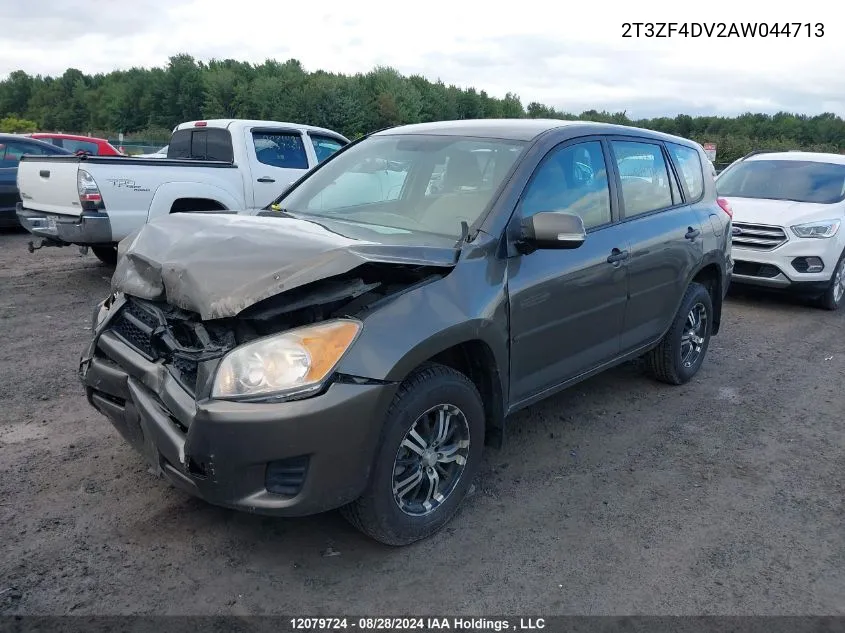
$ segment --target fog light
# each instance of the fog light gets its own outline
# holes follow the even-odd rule
[[[821,259],[817,257],[800,257],[792,260],[792,265],[795,270],[801,273],[817,273],[823,271],[824,265]]]

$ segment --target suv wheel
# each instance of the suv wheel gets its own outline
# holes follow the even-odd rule
[[[112,246],[95,246],[90,248],[94,255],[104,264],[111,266],[115,266],[117,262],[117,248]]]
[[[406,545],[434,534],[452,518],[465,496],[479,468],[484,441],[485,419],[482,400],[475,386],[464,374],[443,365],[428,364],[414,371],[401,385],[390,407],[368,486],[359,499],[341,509],[342,514],[357,528],[372,538],[388,545]]]
[[[688,287],[678,312],[672,325],[657,347],[646,355],[646,365],[650,373],[658,380],[675,385],[686,384],[698,371],[708,350],[712,329],[712,318],[713,310],[711,297],[707,289],[701,284],[693,282]]]
[[[820,297],[819,302],[824,309],[831,310],[837,310],[840,306],[845,296],[845,251],[839,259],[833,273],[830,284],[826,292]]]

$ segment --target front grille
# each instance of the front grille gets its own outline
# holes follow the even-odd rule
[[[111,324],[111,331],[125,342],[143,355],[149,360],[158,360],[158,356],[152,344],[153,333],[160,324],[155,315],[143,308],[140,304],[130,300],[122,309],[120,313]]]
[[[162,362],[187,390],[192,394],[196,393],[199,363],[210,358],[218,357],[232,344],[232,340],[222,340],[206,329],[197,316],[164,304],[159,304],[130,297],[108,327],[110,331],[151,362]]]
[[[737,275],[764,278],[774,278],[781,274],[780,268],[770,264],[764,264],[739,260],[735,260],[734,265],[733,274]]]
[[[787,235],[783,228],[775,226],[756,224],[734,222],[732,230],[732,242],[733,246],[754,250],[763,251],[773,250],[788,240]]]

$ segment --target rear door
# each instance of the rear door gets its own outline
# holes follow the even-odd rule
[[[253,209],[265,208],[276,199],[288,185],[296,180],[309,169],[310,165],[305,143],[310,141],[301,131],[281,128],[254,128],[245,130],[245,138],[250,170],[253,193]]]
[[[631,249],[628,271],[629,296],[622,337],[622,353],[627,352],[654,341],[662,335],[674,317],[692,271],[703,256],[701,220],[699,216],[684,198],[678,179],[662,142],[651,139],[632,137],[613,137],[610,142],[616,179],[619,185],[622,221]]]
[[[314,132],[308,132],[307,137],[309,138],[311,147],[314,155],[314,164],[319,164],[344,147],[348,143],[345,141],[336,137]]]

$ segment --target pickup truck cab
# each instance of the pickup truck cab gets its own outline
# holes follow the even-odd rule
[[[166,159],[95,156],[70,156],[64,157],[28,156],[21,162],[17,179],[22,201],[16,212],[21,225],[42,241],[40,246],[29,245],[31,250],[46,246],[78,245],[91,248],[97,257],[110,265],[116,261],[116,244],[148,222],[171,213],[222,210],[250,211],[266,207],[292,182],[350,141],[332,130],[292,123],[245,120],[209,120],[182,123],[173,130]]]

